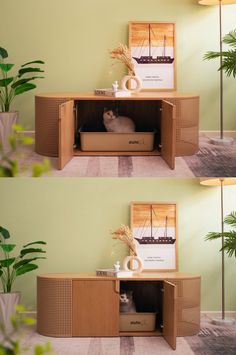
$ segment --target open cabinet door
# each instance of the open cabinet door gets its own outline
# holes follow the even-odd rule
[[[162,103],[162,107],[161,130],[161,153],[162,157],[169,166],[171,169],[175,169],[175,165],[176,145],[176,117],[175,106],[167,101],[163,100]]]
[[[171,282],[164,281],[164,288],[163,309],[163,336],[169,345],[174,349],[176,349],[177,324],[177,318],[176,299],[177,295],[176,297],[177,290],[175,285],[170,283]]]
[[[59,105],[59,162],[58,167],[60,170],[71,160],[73,156],[74,134],[75,129],[74,124],[74,113],[73,109],[74,105],[74,102],[75,101],[71,100]]]

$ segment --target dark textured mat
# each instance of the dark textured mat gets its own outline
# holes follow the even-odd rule
[[[220,177],[218,176],[227,177],[236,177],[236,144],[229,146],[218,146],[205,142],[201,143],[199,152],[193,156],[183,157],[189,167],[192,171],[195,176],[202,177]]]
[[[186,340],[196,355],[236,355],[236,329],[234,328],[219,327],[215,326],[215,327],[202,328],[200,332],[197,336],[185,337]]]

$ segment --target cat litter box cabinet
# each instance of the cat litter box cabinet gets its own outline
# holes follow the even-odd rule
[[[47,156],[58,157],[58,168],[62,169],[74,155],[161,155],[171,169],[175,169],[175,157],[195,154],[198,150],[199,139],[198,135],[199,129],[199,97],[195,95],[172,92],[142,92],[134,94],[130,97],[117,98],[102,96],[97,96],[93,94],[69,93],[56,93],[40,94],[35,97],[35,149],[37,153]],[[132,133],[129,140],[114,148],[108,141],[104,146],[103,137],[108,132],[100,132],[103,112],[105,106],[118,109],[119,114],[133,119],[139,132]],[[147,138],[153,140],[153,131],[157,131],[154,147],[150,141],[148,147],[142,144],[144,138],[137,135],[143,134]],[[83,132],[84,125],[96,127],[95,132]],[[78,130],[82,132],[82,148],[77,135]],[[90,133],[96,134],[95,141]],[[149,137],[145,134],[149,132]]]
[[[37,330],[41,335],[57,337],[81,337],[152,336],[163,336],[170,346],[175,349],[177,336],[184,336],[198,334],[200,327],[200,276],[175,272],[176,273],[141,273],[128,278],[115,278],[99,276],[92,274],[46,274],[37,277]],[[119,312],[119,298],[120,290],[125,288],[134,290],[136,308],[137,312],[141,312],[141,317],[148,317],[151,324],[145,329],[127,330],[127,325],[123,326],[121,317],[125,314]],[[152,308],[159,308],[154,316]],[[140,324],[140,318],[137,313],[138,320]]]

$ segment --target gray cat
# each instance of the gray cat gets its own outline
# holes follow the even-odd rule
[[[135,304],[133,298],[133,291],[121,291],[120,294],[120,312],[123,313],[129,313],[136,312],[136,309]]]
[[[131,132],[135,132],[135,125],[133,121],[128,117],[124,116],[120,116],[113,110],[104,108],[103,118],[103,122],[105,127],[108,132],[127,133]]]

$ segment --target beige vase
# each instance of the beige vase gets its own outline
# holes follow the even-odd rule
[[[133,271],[134,273],[138,273],[142,272],[143,268],[143,263],[141,258],[137,256],[126,256],[123,261],[123,268],[124,270]]]
[[[20,292],[14,292],[10,293],[0,293],[0,321],[1,323],[4,327],[8,335],[12,332],[13,328],[11,322],[11,316],[15,314],[15,305],[19,304],[20,300]]]
[[[123,77],[121,81],[121,86],[122,90],[134,92],[139,92],[142,88],[142,83],[141,79],[137,76],[131,75],[127,75]],[[135,86],[134,88],[131,88],[131,84],[132,84],[133,87],[133,81]],[[129,88],[126,86],[129,85]],[[130,82],[131,80],[131,83],[129,83]]]
[[[9,137],[12,133],[13,132],[12,127],[17,121],[18,117],[18,112],[16,111],[12,111],[14,112],[0,112],[0,143],[2,146],[3,151],[4,153],[8,153],[11,149],[9,142]]]

